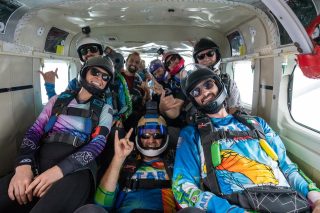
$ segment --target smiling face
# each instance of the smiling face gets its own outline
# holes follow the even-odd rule
[[[139,55],[139,54],[132,53],[132,54],[128,56],[126,63],[126,67],[127,69],[130,73],[134,73],[138,71],[141,61],[141,59]]]
[[[145,130],[144,134],[142,134],[140,138],[142,146],[145,148],[159,148],[161,145],[163,138],[159,138],[160,132],[161,131],[157,130],[147,129],[149,130]]]
[[[217,59],[217,55],[213,49],[206,49],[208,50],[204,50],[198,53],[196,56],[199,64],[202,65],[207,66],[207,67],[212,65],[216,63]]]
[[[172,71],[179,63],[180,59],[178,55],[173,55],[169,56],[166,60],[166,62],[165,62],[169,70]]]
[[[100,89],[104,89],[106,86],[111,77],[108,72],[103,69],[99,67],[90,67],[86,75],[86,81],[90,84]],[[108,77],[109,75],[109,79]]]
[[[191,90],[190,94],[200,106],[204,105],[215,99],[218,94],[218,88],[213,79],[206,79],[204,80],[203,80],[199,83]]]

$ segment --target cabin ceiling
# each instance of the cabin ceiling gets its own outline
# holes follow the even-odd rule
[[[174,49],[188,50],[192,50],[192,42],[190,42],[205,36],[217,37],[218,38],[225,36],[240,25],[256,17],[258,12],[253,8],[263,5],[260,0],[240,0],[236,1],[218,0],[193,0],[116,0],[28,0],[17,0],[26,7],[28,12],[32,16],[28,20],[37,19],[49,26],[54,26],[70,33],[73,37],[72,45],[82,36],[81,27],[90,26],[92,30],[91,36],[95,37],[102,41],[105,45],[109,45],[115,48],[122,48],[123,51],[132,49],[144,52],[149,52],[152,45],[151,51],[159,47]],[[181,33],[180,38],[167,36],[169,30],[176,30]],[[150,31],[146,30],[145,35],[135,36],[133,30],[142,30],[150,28]],[[117,31],[127,31],[126,35],[117,36]],[[194,34],[187,33],[194,30]],[[206,29],[200,33],[196,32]],[[159,35],[164,39],[160,40]]]

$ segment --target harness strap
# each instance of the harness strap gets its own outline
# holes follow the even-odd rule
[[[45,143],[49,143],[58,142],[65,143],[71,145],[75,147],[79,147],[86,143],[86,142],[82,140],[78,137],[67,133],[55,133],[43,139],[44,144]]]
[[[165,180],[147,179],[131,179],[126,183],[125,187],[132,190],[143,189],[154,189],[171,188],[171,180]]]
[[[58,116],[61,114],[67,114],[67,107],[69,103],[73,100],[76,94],[74,91],[68,90],[60,94],[56,100],[52,109],[51,116],[45,127],[44,126],[45,133],[48,133],[53,127],[56,121]]]
[[[90,107],[91,113],[92,125],[91,130],[92,132],[94,128],[98,126],[99,122],[100,115],[102,111],[104,105],[104,101],[101,100],[96,98],[93,98],[90,103]]]
[[[89,110],[77,108],[71,107],[67,107],[66,112],[67,113],[62,113],[60,114],[65,114],[73,116],[77,116],[86,118],[90,117],[91,114]]]
[[[218,156],[213,156],[211,152],[211,148],[212,140],[210,136],[213,131],[213,127],[209,118],[205,116],[196,116],[196,124],[198,125],[198,129],[200,133],[202,147],[203,147],[204,154],[205,160],[206,165],[207,175],[204,179],[204,183],[210,190],[212,192],[217,195],[221,195],[221,191],[217,179],[215,172],[215,168],[212,161],[212,158],[218,158]]]
[[[229,74],[225,73],[222,73],[218,76],[222,79],[221,80],[226,88],[228,96],[230,96],[230,82],[231,82]]]

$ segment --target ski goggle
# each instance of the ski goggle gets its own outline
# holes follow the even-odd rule
[[[168,67],[178,59],[180,59],[180,56],[177,54],[173,54],[175,55],[170,56],[172,57],[168,56],[169,59],[165,61],[165,67]]]
[[[80,49],[81,56],[82,55],[87,55],[89,51],[92,53],[97,53],[99,50],[98,46],[92,45],[88,46],[86,46]]]
[[[160,139],[164,138],[164,135],[159,133],[144,133],[139,136],[143,139],[151,139],[149,138],[153,137],[153,139]]]
[[[192,90],[191,90],[189,94],[194,98],[196,98],[200,96],[201,94],[201,92],[203,88],[207,90],[208,90],[214,87],[215,84],[213,80],[210,80],[212,79],[206,81],[201,85],[196,87]]]
[[[139,138],[148,139],[152,136],[155,139],[165,138],[163,137],[167,134],[167,130],[166,126],[162,125],[154,124],[155,125],[151,124],[153,125],[147,125],[139,126],[137,130],[137,134]]]
[[[93,67],[89,69],[91,70],[90,71],[91,75],[96,76],[101,76],[102,80],[106,82],[110,81],[111,77],[110,75],[99,71],[97,68]]]
[[[208,51],[208,52],[196,55],[196,56],[198,60],[202,60],[206,57],[204,56],[211,57],[215,55],[215,50],[213,49],[211,50]]]

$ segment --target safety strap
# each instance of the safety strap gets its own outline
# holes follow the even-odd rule
[[[66,133],[55,133],[43,139],[44,144],[45,143],[62,142],[71,145],[75,147],[79,147],[86,143],[84,142],[86,141],[81,140],[79,137],[71,135],[72,134]]]
[[[213,127],[210,119],[206,116],[204,116],[196,115],[195,120],[198,127],[199,133],[200,131],[201,143],[203,148],[206,166],[207,174],[206,178],[203,179],[204,183],[210,190],[212,192],[217,195],[221,195],[221,192],[220,187],[217,181],[217,178],[215,172],[215,167],[214,167],[212,162],[212,158],[216,158],[221,156],[212,156],[211,151],[211,146],[213,141],[211,140],[210,136],[213,131]]]
[[[230,96],[230,82],[231,82],[229,74],[225,73],[222,73],[218,76],[222,79],[221,80],[223,83],[227,91],[228,96]]]
[[[99,123],[100,115],[102,111],[104,105],[104,101],[101,100],[95,97],[94,96],[91,100],[90,105],[91,117],[92,123],[91,132],[97,127]]]
[[[241,138],[245,139],[250,138],[258,139],[260,145],[269,157],[276,161],[279,159],[277,155],[272,148],[266,141],[264,132],[262,128],[258,122],[251,116],[245,114],[237,113],[233,116],[240,122],[247,126],[251,130],[247,131],[235,131],[215,130],[213,126],[209,117],[205,115],[196,115],[196,123],[200,134],[202,147],[203,147],[204,154],[207,172],[207,176],[204,180],[204,184],[214,193],[221,196],[221,192],[217,180],[215,172],[215,167],[221,163],[220,148],[218,141],[222,139],[230,139]]]
[[[132,177],[136,172],[142,164],[142,159],[137,159],[136,155],[131,156],[125,163],[121,172],[119,180],[120,190],[124,189],[122,188],[127,188],[135,190],[140,189],[162,188],[171,188],[171,183],[173,167],[173,164],[169,164],[170,158],[171,154],[169,153],[168,152],[163,161],[165,169],[170,180],[143,179],[132,179]]]
[[[165,180],[147,179],[130,179],[126,184],[126,188],[133,190],[142,189],[158,189],[167,188],[171,188],[171,180]]]
[[[67,107],[70,102],[75,98],[76,92],[69,90],[67,90],[59,95],[53,106],[51,116],[44,129],[47,134],[53,127],[57,119],[60,114],[67,114]]]

